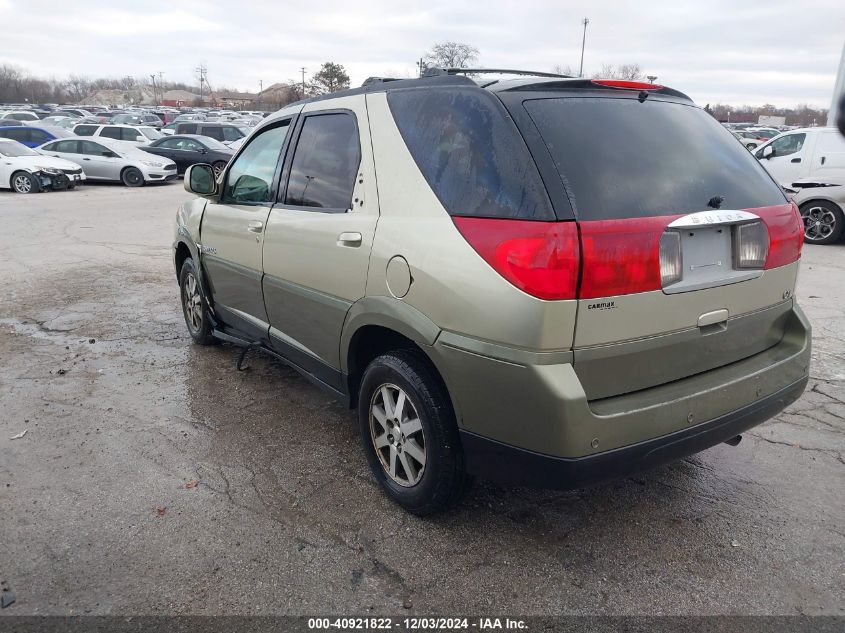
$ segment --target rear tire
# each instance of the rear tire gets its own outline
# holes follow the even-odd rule
[[[830,201],[811,201],[802,205],[800,210],[804,226],[805,243],[824,245],[834,243],[842,236],[845,219],[842,209]]]
[[[463,457],[455,417],[448,393],[427,359],[419,351],[399,350],[382,355],[373,360],[364,372],[359,393],[358,410],[363,447],[372,472],[383,489],[392,500],[413,514],[423,516],[441,511],[457,503],[464,495],[472,480],[463,469]]]
[[[121,174],[121,182],[128,187],[142,187],[145,183],[143,173],[138,169],[134,167],[127,167]]]
[[[212,330],[210,322],[208,308],[200,290],[198,274],[192,258],[188,258],[183,263],[180,271],[179,280],[181,303],[186,324],[189,333],[195,343],[204,346],[216,344],[216,340],[212,335]]]
[[[40,187],[37,181],[31,173],[20,171],[13,174],[11,178],[11,184],[12,188],[16,193],[25,194],[36,193],[40,191]]]

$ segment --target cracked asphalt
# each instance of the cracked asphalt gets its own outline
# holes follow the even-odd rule
[[[138,189],[88,185],[78,191],[25,196],[0,191],[0,579],[18,598],[3,614],[538,614],[845,614],[845,244],[806,248],[797,296],[814,324],[814,351],[810,385],[802,398],[781,415],[748,433],[739,447],[720,446],[678,463],[599,487],[567,493],[476,485],[461,509],[430,519],[414,518],[390,503],[372,481],[360,447],[353,415],[289,369],[263,356],[250,355],[248,371],[236,372],[237,350],[227,345],[206,349],[191,345],[181,315],[169,246],[176,205],[188,197],[179,184]]]

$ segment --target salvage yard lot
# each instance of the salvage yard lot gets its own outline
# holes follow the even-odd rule
[[[236,372],[237,350],[227,345],[206,349],[191,345],[181,316],[170,245],[175,208],[189,196],[179,184],[138,189],[88,185],[77,191],[25,196],[0,192],[0,576],[18,599],[4,614],[317,614],[565,614],[845,614],[845,311],[845,245],[806,247],[797,295],[813,325],[814,354],[810,385],[802,398],[781,415],[749,433],[738,447],[719,446],[676,464],[594,488],[572,492],[508,489],[479,482],[462,507],[432,519],[419,519],[394,506],[377,488],[360,449],[355,416],[289,369],[265,357],[250,355],[248,371]]]

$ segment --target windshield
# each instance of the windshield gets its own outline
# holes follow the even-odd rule
[[[0,145],[0,155],[8,157],[34,156],[38,156],[38,153],[19,143],[3,142]]]
[[[732,139],[729,132],[707,113],[694,106],[649,99],[644,102],[627,98],[572,97],[526,100],[524,106],[540,132],[562,178],[579,220],[600,220],[682,214],[710,209],[707,203],[716,196],[723,196],[722,209],[744,209],[784,204],[784,195],[751,154]]]
[[[155,140],[163,137],[163,134],[151,127],[142,126],[138,128],[141,133],[147,138],[151,140]]]

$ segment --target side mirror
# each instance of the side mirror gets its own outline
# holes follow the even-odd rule
[[[771,145],[767,145],[762,151],[762,157],[765,159],[770,159],[775,154],[774,149]]]
[[[217,185],[213,169],[210,165],[199,163],[189,166],[186,170],[184,177],[184,187],[186,191],[201,196],[213,196],[217,191]]]

